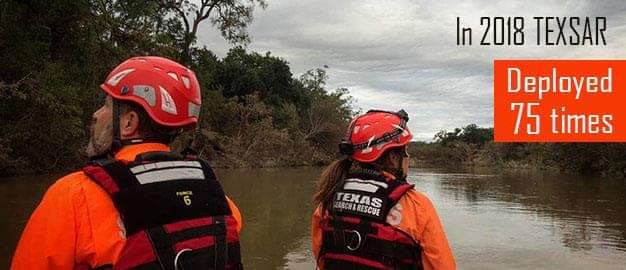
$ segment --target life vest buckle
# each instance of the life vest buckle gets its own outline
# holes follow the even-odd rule
[[[180,250],[175,256],[174,262],[174,266],[175,270],[178,270],[179,268],[179,260],[181,255],[185,252],[192,251],[192,249],[187,248]]]
[[[346,248],[351,251],[355,251],[359,249],[360,248],[362,243],[362,239],[361,235],[358,231],[354,230],[349,230],[348,232],[356,236],[357,242],[356,240],[356,245],[351,245],[355,237],[352,237],[350,243],[348,243],[346,244]]]

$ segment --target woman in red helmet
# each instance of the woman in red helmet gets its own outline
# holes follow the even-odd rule
[[[133,57],[114,69],[100,87],[107,95],[105,104],[93,114],[93,122],[87,152],[93,161],[82,170],[64,176],[50,187],[33,213],[23,232],[12,261],[11,269],[225,269],[241,269],[238,239],[242,224],[240,212],[232,201],[226,197],[211,168],[202,160],[170,151],[168,144],[182,131],[196,128],[201,102],[199,85],[193,71],[164,57]]]
[[[319,269],[455,269],[455,262],[442,226],[433,206],[427,197],[413,189],[413,185],[406,183],[409,160],[407,148],[412,136],[407,126],[408,116],[404,110],[397,113],[373,110],[352,120],[345,137],[340,146],[341,153],[347,157],[334,162],[323,172],[315,198],[316,208],[312,221],[312,240],[313,250]]]

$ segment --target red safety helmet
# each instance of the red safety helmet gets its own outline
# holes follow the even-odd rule
[[[339,145],[341,153],[347,155],[352,159],[356,161],[368,163],[376,160],[387,150],[391,148],[403,146],[408,144],[412,138],[412,134],[406,125],[409,119],[408,114],[402,109],[398,113],[376,110],[370,110],[365,114],[354,118],[350,124],[349,128],[345,137]]]
[[[199,84],[193,71],[176,62],[162,57],[150,56],[143,57],[133,57],[118,65],[107,77],[101,88],[115,99],[131,101],[140,105],[155,122],[164,126],[173,127],[196,128],[201,104],[201,92]]]

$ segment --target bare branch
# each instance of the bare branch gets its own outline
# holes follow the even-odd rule
[[[23,84],[30,84],[28,80],[32,73],[29,73],[14,83],[10,84],[6,84],[2,81],[0,81],[0,89],[5,88],[17,88],[21,86]]]
[[[190,29],[190,25],[189,20],[187,15],[182,8],[182,0],[180,1],[176,1],[162,0],[160,3],[160,7],[163,8],[168,8],[172,9],[181,16],[184,24],[186,33],[189,33]]]
[[[190,29],[189,21],[187,17],[185,12],[178,6],[179,7],[174,7],[174,8],[179,14],[183,19],[184,24],[185,28],[185,31],[188,33]]]
[[[199,24],[206,19],[207,19],[213,10],[218,4],[219,3],[217,0],[212,2],[209,6],[209,0],[203,1],[205,0],[202,0],[202,5],[199,11],[196,12],[196,18],[195,18],[191,32],[188,32],[193,36],[195,36],[197,32]],[[208,6],[208,10],[204,13],[205,8],[207,8]]]

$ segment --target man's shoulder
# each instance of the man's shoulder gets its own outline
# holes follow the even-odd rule
[[[96,188],[99,187],[96,183],[91,180],[82,170],[78,170],[67,174],[61,177],[50,187],[48,192],[52,191],[75,192],[82,191],[86,189]]]
[[[83,181],[89,181],[89,177],[81,170],[79,170],[67,174],[59,178],[55,183],[55,185],[70,185],[82,182]]]

